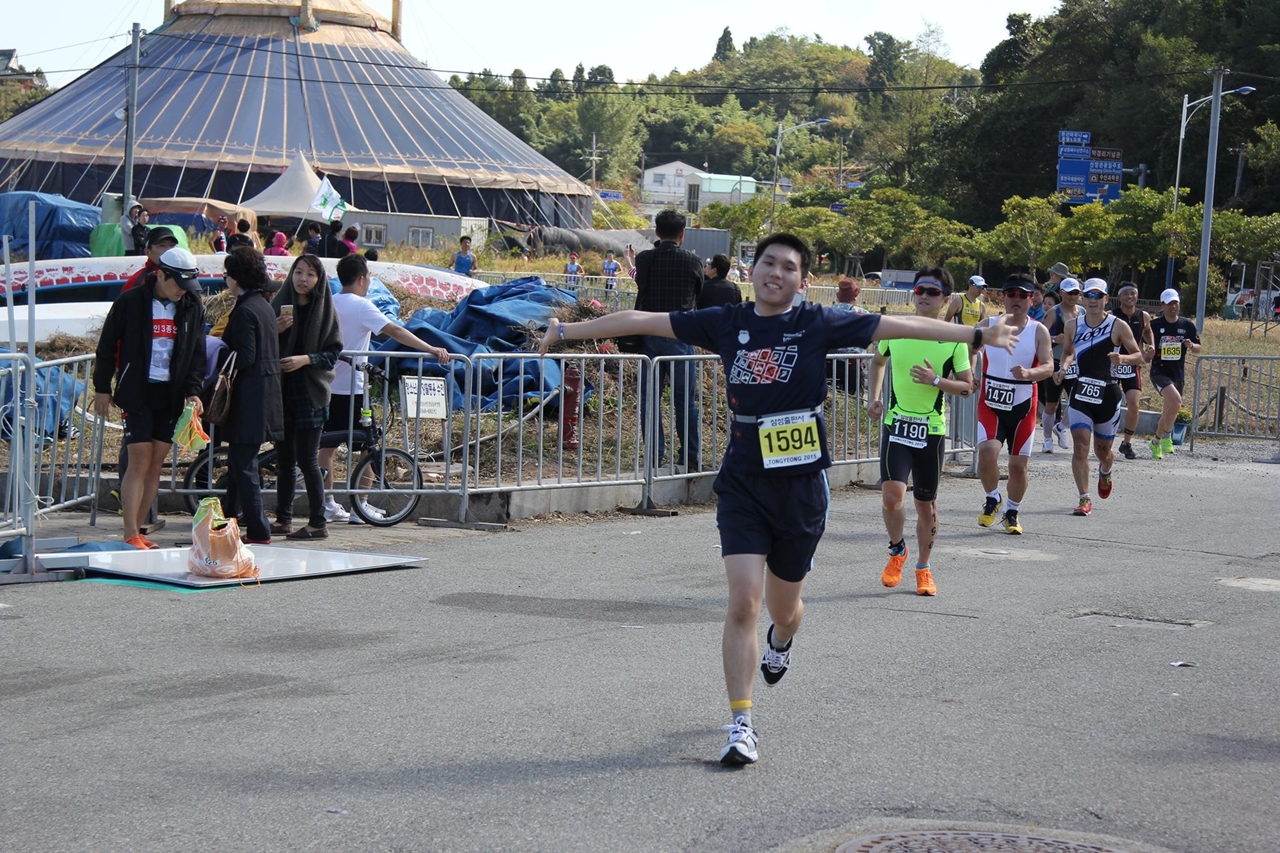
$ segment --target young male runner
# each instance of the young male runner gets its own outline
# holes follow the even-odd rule
[[[1181,405],[1185,374],[1186,352],[1198,353],[1201,348],[1200,338],[1194,324],[1188,319],[1179,317],[1180,297],[1175,289],[1169,288],[1161,293],[1162,312],[1150,321],[1155,344],[1150,371],[1152,383],[1162,396],[1162,412],[1155,437],[1149,442],[1153,458],[1162,459],[1164,455],[1174,453],[1171,432]]]
[[[1011,327],[1020,340],[1011,354],[994,347],[983,347],[987,369],[978,403],[978,471],[987,498],[977,521],[985,528],[993,525],[1003,501],[999,488],[999,456],[1001,444],[1007,444],[1009,451],[1008,505],[1003,517],[1004,530],[1011,535],[1024,532],[1017,516],[1028,485],[1027,470],[1037,423],[1036,383],[1048,379],[1054,370],[1048,327],[1029,317],[1030,304],[1038,284],[1027,275],[1012,275],[1005,282],[1003,292],[1006,314],[984,321],[988,325],[1004,324]]]
[[[1093,437],[1095,454],[1099,461],[1098,496],[1104,500],[1111,494],[1114,454],[1112,447],[1119,419],[1120,390],[1112,372],[1119,364],[1136,365],[1145,361],[1129,326],[1106,311],[1107,282],[1100,278],[1090,278],[1082,285],[1085,309],[1084,316],[1066,322],[1065,331],[1072,349],[1064,352],[1062,374],[1070,380],[1067,415],[1073,439],[1072,471],[1080,499],[1073,515],[1088,516],[1092,511],[1092,503],[1089,491],[1089,439]]]
[[[1119,380],[1125,403],[1124,437],[1118,449],[1127,460],[1137,459],[1131,444],[1139,419],[1139,401],[1141,390],[1141,372],[1138,366],[1121,364],[1117,366],[1113,375]],[[1122,282],[1118,291],[1119,307],[1112,313],[1128,324],[1144,355],[1149,359],[1151,355],[1152,335],[1149,315],[1144,310],[1137,308],[1139,289],[1133,282]]]
[[[917,545],[916,594],[934,596],[937,590],[931,574],[930,557],[938,526],[936,495],[942,472],[942,456],[946,430],[945,395],[968,396],[974,388],[967,343],[908,340],[881,340],[872,362],[868,414],[872,418],[884,417],[880,446],[882,512],[889,539],[889,558],[880,578],[884,587],[897,587],[908,553],[904,533],[906,515],[905,502],[908,475],[913,478]],[[952,282],[949,272],[935,266],[917,271],[914,278],[914,305],[918,317],[937,317],[950,293]],[[881,397],[886,361],[891,363],[890,403],[887,409]]]
[[[1068,448],[1066,431],[1061,422],[1060,406],[1064,393],[1070,390],[1063,387],[1061,364],[1065,344],[1069,341],[1064,330],[1067,321],[1075,319],[1079,314],[1080,283],[1076,279],[1068,277],[1060,280],[1058,292],[1060,303],[1047,311],[1043,322],[1048,328],[1051,336],[1054,373],[1038,385],[1038,400],[1044,406],[1043,423],[1043,453],[1052,453],[1055,433],[1059,447]]]
[[[583,322],[553,324],[539,346],[545,354],[556,341],[638,334],[678,339],[719,353],[726,371],[728,402],[732,417],[729,443],[715,487],[718,497],[717,518],[730,598],[722,641],[723,666],[731,713],[727,745],[720,752],[721,763],[735,765],[757,761],[757,739],[751,716],[753,684],[757,661],[767,683],[777,683],[789,668],[791,643],[802,622],[802,586],[825,526],[828,498],[825,469],[830,466],[822,405],[827,393],[826,353],[844,346],[868,346],[872,340],[910,338],[1015,347],[1012,329],[976,330],[925,318],[856,314],[807,303],[793,306],[812,259],[805,242],[789,234],[773,234],[758,244],[750,274],[756,301],[699,310],[664,313],[625,311]],[[760,658],[757,624],[763,602],[771,616],[766,653]]]

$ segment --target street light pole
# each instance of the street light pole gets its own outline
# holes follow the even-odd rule
[[[1213,77],[1213,89],[1211,111],[1208,156],[1205,184],[1205,193],[1198,275],[1198,283],[1196,313],[1196,327],[1198,333],[1203,332],[1206,307],[1208,272],[1216,174],[1216,160],[1218,144],[1223,80],[1225,69],[1216,66],[1212,71]]]
[[[766,231],[772,232],[774,217],[776,211],[777,187],[779,176],[780,151],[783,134],[809,126],[826,124],[830,122],[830,118],[823,118],[802,123],[784,129],[783,124],[779,122],[775,146],[775,156],[770,213]]]
[[[140,43],[141,31],[140,24],[135,22],[132,28],[132,41],[130,49],[126,95],[126,129],[124,175],[124,188],[122,202],[125,214],[129,213],[129,205],[133,195],[134,165],[134,154],[136,127],[136,116],[138,92],[138,73],[140,58]]]

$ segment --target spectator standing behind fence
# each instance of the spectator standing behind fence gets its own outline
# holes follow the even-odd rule
[[[348,247],[349,253],[358,252],[358,243],[359,231],[356,226],[349,226],[344,230],[342,242]]]
[[[330,231],[322,238],[320,256],[328,258],[343,258],[352,251],[342,239],[342,224],[340,220],[333,220],[330,224]]]
[[[578,255],[575,253],[570,253],[569,260],[565,265],[563,270],[566,277],[565,282],[567,286],[577,286],[580,281],[580,277],[583,271],[582,265],[578,263]]]
[[[137,221],[132,228],[132,232],[134,251],[134,255],[143,255],[150,230],[150,212],[145,208],[141,208],[138,212]]]
[[[701,260],[691,252],[682,249],[686,220],[681,213],[671,209],[660,211],[654,219],[658,245],[636,255],[634,264],[637,289],[635,310],[660,313],[694,310],[697,306],[703,281]],[[689,362],[678,362],[664,366],[655,399],[660,399],[662,386],[671,381],[675,430],[681,444],[681,453],[675,458],[687,461],[688,470],[701,471],[700,440],[700,412],[689,387],[693,364]],[[640,352],[650,357],[694,355],[694,346],[666,336],[642,336]],[[654,413],[654,456],[647,463],[655,468],[663,458],[665,439],[660,413]],[[642,424],[649,423],[648,370],[640,373],[641,416]]]
[[[616,290],[617,286],[617,277],[620,271],[621,267],[619,263],[616,259],[614,250],[611,249],[606,251],[606,257],[602,264],[602,272],[605,277],[605,289],[611,291]]]
[[[244,541],[254,544],[270,544],[271,534],[263,507],[259,469],[259,452],[263,442],[279,440],[283,434],[283,410],[280,373],[281,369],[275,313],[267,300],[269,283],[263,256],[254,248],[241,246],[231,250],[225,260],[226,284],[235,299],[222,338],[236,358],[231,415],[219,434],[228,444],[228,485],[222,501],[224,515],[243,518]]]
[[[121,217],[119,224],[125,255],[132,256],[141,254],[144,247],[134,242],[134,226],[139,224],[139,215],[143,208],[139,202],[133,201],[128,206],[125,213]]]
[[[704,273],[707,279],[703,282],[698,301],[698,308],[704,308],[738,304],[742,301],[741,291],[737,284],[730,282],[727,278],[731,263],[725,254],[717,254],[705,262]]]
[[[431,345],[380,312],[367,295],[371,281],[366,259],[356,252],[340,259],[336,270],[343,290],[332,298],[342,335],[342,352],[368,351],[373,334],[385,334],[409,348],[434,355],[442,363],[447,363],[450,354],[445,349]],[[367,407],[364,394],[366,376],[344,360],[336,363],[326,430],[346,432],[359,425],[361,411]],[[328,521],[349,521],[357,524],[362,523],[357,515],[351,515],[330,496],[325,502],[324,515]],[[333,458],[337,448],[326,447],[320,451],[320,466],[325,469],[325,488],[333,487]],[[359,364],[367,361],[367,357],[359,356],[353,360]],[[414,369],[414,362],[409,362],[410,369]]]
[[[288,256],[289,252],[287,248],[287,244],[288,236],[282,231],[276,231],[272,237],[272,245],[264,251],[264,255],[275,256]]]
[[[242,247],[253,248],[253,240],[250,235],[251,229],[251,223],[246,219],[242,218],[236,224],[237,228],[236,233],[230,235],[227,239],[227,251],[229,252],[237,248]]]
[[[304,254],[293,263],[286,285],[279,290],[272,303],[278,316],[276,322],[279,340],[284,426],[282,438],[276,443],[278,480],[276,518],[270,532],[295,540],[326,538],[328,534],[324,508],[324,481],[318,459],[321,434],[327,417],[335,365],[342,348],[342,334],[322,261],[314,255]],[[296,492],[295,466],[301,473],[307,496],[309,515],[308,524],[294,531],[292,527],[294,497]]]
[[[321,256],[321,227],[315,223],[309,223],[307,230],[308,234],[303,253],[312,255]]]
[[[155,277],[117,298],[105,319],[97,348],[93,376],[95,412],[100,419],[108,417],[113,402],[120,407],[130,464],[120,487],[125,542],[140,550],[160,547],[141,534],[140,523],[158,494],[160,471],[171,447],[176,424],[186,402],[194,402],[198,413],[202,408],[199,397],[205,374],[204,312],[195,257],[186,249],[174,248],[161,255]]]
[[[478,270],[476,255],[471,251],[472,239],[468,236],[462,236],[459,242],[460,248],[455,254],[451,266],[452,270],[462,275],[471,276]]]

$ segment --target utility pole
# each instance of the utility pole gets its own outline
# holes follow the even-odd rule
[[[1238,155],[1238,159],[1235,185],[1233,195],[1234,198],[1239,198],[1241,190],[1243,171],[1245,164],[1245,157],[1247,149],[1246,145],[1242,145],[1230,150]]]
[[[128,68],[128,77],[125,112],[126,124],[123,203],[127,215],[129,202],[133,197],[134,155],[136,124],[136,115],[138,91],[138,76],[140,56],[140,41],[141,33],[140,24],[135,22],[132,28],[132,43]]]
[[[608,149],[597,149],[597,142],[596,133],[592,132],[592,142],[591,153],[588,158],[591,162],[591,184],[594,191],[597,187],[597,162],[603,158],[599,155],[610,150]]]
[[[1198,266],[1198,282],[1196,312],[1196,324],[1197,332],[1203,332],[1205,318],[1213,209],[1216,174],[1216,162],[1218,145],[1223,81],[1226,69],[1218,66],[1211,70],[1213,81],[1208,151],[1202,224],[1201,242]]]

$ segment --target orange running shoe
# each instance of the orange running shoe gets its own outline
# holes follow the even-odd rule
[[[903,550],[901,554],[896,554],[890,553],[889,559],[882,574],[881,580],[883,586],[891,588],[895,587],[900,583],[903,567],[908,557],[908,550],[904,544]]]
[[[917,594],[924,596],[932,596],[936,595],[936,588],[929,568],[917,568],[915,572],[916,576]]]
[[[159,545],[151,541],[139,534],[125,540],[126,543],[139,550],[145,550],[158,549]]]

